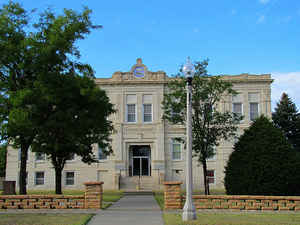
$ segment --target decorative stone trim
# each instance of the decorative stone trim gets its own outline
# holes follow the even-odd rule
[[[278,210],[280,211],[285,210],[296,211],[300,211],[300,197],[292,196],[239,196],[233,196],[205,195],[194,195],[193,198],[196,209],[227,209],[250,210]]]
[[[84,196],[82,195],[75,196],[71,195],[0,195],[0,209],[83,209],[84,207]]]

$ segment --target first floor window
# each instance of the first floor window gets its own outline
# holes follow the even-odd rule
[[[101,160],[106,160],[107,158],[107,156],[103,150],[103,148],[99,147],[98,150],[98,159]]]
[[[250,120],[252,121],[254,120],[258,117],[259,113],[259,107],[258,103],[250,103]]]
[[[74,172],[71,172],[69,171],[65,173],[65,184],[68,185],[74,185],[74,179],[75,175],[74,177]]]
[[[144,116],[143,121],[146,122],[152,122],[152,104],[144,104],[143,106]]]
[[[175,160],[181,160],[181,144],[179,143],[174,140],[173,139],[172,146],[172,159]]]
[[[36,172],[35,175],[35,185],[44,185],[44,172]]]
[[[207,170],[207,180],[209,184],[214,184],[215,182],[215,171],[213,170]]]
[[[40,152],[36,152],[35,155],[35,159],[36,161],[40,161],[45,160],[45,154]]]
[[[127,104],[127,122],[136,122],[136,105],[134,104]]]

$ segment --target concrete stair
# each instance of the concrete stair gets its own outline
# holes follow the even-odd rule
[[[121,177],[120,180],[120,189],[125,191],[128,190],[132,191],[138,189],[138,183],[140,182],[139,190],[148,191],[152,192],[152,190],[158,190],[158,181],[156,181],[153,177],[149,176],[143,176],[139,178],[138,176],[135,176],[131,177]]]

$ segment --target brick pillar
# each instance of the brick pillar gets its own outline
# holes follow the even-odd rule
[[[102,207],[103,189],[102,184],[103,186],[103,182],[86,182],[85,184],[84,182],[85,188],[85,192],[84,196],[85,198],[85,202],[84,204],[86,209],[92,208],[93,209],[101,209]]]
[[[164,189],[164,201],[165,209],[181,209],[182,207],[181,187],[182,182],[178,181],[169,181],[163,183],[165,188]]]

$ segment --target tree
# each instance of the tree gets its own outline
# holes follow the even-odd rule
[[[106,149],[106,153],[111,153],[110,139],[109,137],[113,130],[112,122],[107,119],[114,111],[113,106],[110,102],[104,91],[97,87],[93,79],[76,75],[62,75],[58,73],[50,76],[45,76],[44,79],[36,83],[36,89],[40,91],[41,101],[40,107],[43,112],[43,120],[37,128],[37,134],[32,144],[32,148],[34,152],[45,153],[51,161],[55,170],[55,174],[56,194],[62,194],[61,183],[62,171],[67,160],[71,158],[74,154],[81,156],[83,162],[90,163],[97,161],[92,150],[92,144],[96,143],[104,149]]]
[[[275,123],[276,127],[282,129],[285,135],[295,149],[300,152],[300,115],[295,105],[286,93],[283,93],[280,100],[277,104],[275,111],[272,115],[273,122]]]
[[[206,160],[216,154],[214,147],[219,145],[221,139],[227,140],[229,138],[235,135],[238,123],[242,118],[235,113],[218,111],[218,105],[224,96],[225,95],[233,95],[237,93],[232,88],[232,84],[221,79],[221,77],[215,76],[208,76],[206,68],[208,64],[207,60],[201,62],[196,62],[195,65],[196,72],[192,84],[193,91],[192,96],[192,109],[193,113],[192,118],[193,148],[193,156],[202,164],[205,190],[205,194],[209,194],[207,179],[207,165]],[[173,124],[185,124],[186,118],[186,81],[181,72],[175,78],[168,83],[169,92],[164,95],[163,106],[164,113],[162,117]]]
[[[6,144],[2,144],[0,147],[0,177],[5,177],[6,164],[6,160],[7,146]]]
[[[227,194],[236,195],[299,195],[300,177],[300,158],[296,151],[293,151],[288,141],[285,137],[280,129],[275,127],[273,123],[268,118],[261,116],[254,121],[250,128],[246,129],[244,133],[239,139],[239,140],[234,146],[234,150],[230,156],[225,171],[225,186]]]
[[[92,29],[100,27],[92,24],[90,20],[90,11],[87,7],[80,13],[65,9],[62,15],[56,15],[48,9],[39,18],[38,23],[33,23],[29,19],[34,13],[34,11],[28,12],[20,6],[20,4],[9,1],[9,3],[3,6],[0,10],[0,49],[1,53],[0,58],[0,113],[1,139],[13,144],[14,148],[21,148],[21,160],[19,186],[19,190],[20,194],[26,194],[26,166],[28,150],[37,133],[36,127],[41,120],[42,113],[37,110],[42,107],[37,107],[40,101],[34,87],[36,81],[41,77],[59,73],[62,75],[70,72],[74,66],[79,74],[85,76],[93,76],[93,72],[90,66],[77,61],[80,57],[80,53],[75,44],[77,40],[84,39],[84,35],[89,34]]]

